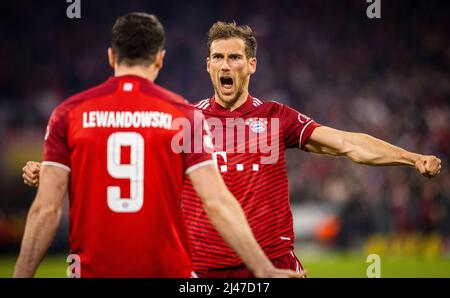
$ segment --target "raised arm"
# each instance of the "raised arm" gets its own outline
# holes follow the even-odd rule
[[[286,270],[276,269],[260,247],[255,238],[252,232],[241,207],[233,195],[229,192],[216,168],[212,165],[208,165],[197,169],[188,174],[195,189],[203,202],[205,210],[214,226],[227,243],[233,248],[256,277],[304,277],[305,273],[296,273],[290,270]]]
[[[357,163],[375,166],[390,166],[401,165],[415,167],[424,177],[434,177],[440,173],[441,165],[441,160],[435,156],[431,155],[424,155],[413,153],[366,134],[349,132],[339,130],[324,126],[315,128],[305,146],[308,151],[321,154],[326,154],[336,156],[344,156]]]
[[[33,277],[38,266],[53,240],[60,221],[63,198],[67,188],[69,176],[69,171],[56,167],[43,165],[40,171],[40,182],[36,197],[29,211],[22,241],[21,250],[15,268],[13,277]]]

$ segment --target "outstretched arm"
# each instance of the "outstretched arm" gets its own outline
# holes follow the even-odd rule
[[[387,166],[402,165],[415,167],[424,177],[434,177],[440,173],[441,165],[441,160],[435,156],[429,155],[424,155],[413,153],[366,134],[349,132],[339,130],[324,126],[315,129],[311,135],[305,146],[308,151],[321,154],[326,154],[336,156],[344,156],[357,163],[375,166]]]
[[[15,268],[14,277],[30,277],[34,276],[36,270],[53,240],[60,220],[63,199],[67,188],[69,176],[69,172],[63,169],[51,166],[42,166],[40,173],[40,181],[38,191],[35,199],[29,211],[25,230],[22,241],[21,250]]]
[[[260,247],[257,242],[252,232],[241,207],[238,202],[228,190],[214,165],[208,165],[192,171],[189,176],[195,189],[203,202],[205,210],[211,222],[228,244],[233,248],[256,277],[304,277],[306,272],[299,273],[289,270],[276,269]]]

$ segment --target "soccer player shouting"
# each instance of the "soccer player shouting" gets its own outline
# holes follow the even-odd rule
[[[429,177],[437,175],[440,170],[440,160],[434,156],[426,156],[409,152],[365,134],[346,132],[319,125],[308,117],[280,103],[255,98],[249,94],[249,83],[251,75],[255,73],[257,64],[256,53],[257,43],[253,30],[247,26],[238,26],[234,23],[216,22],[208,31],[208,48],[207,67],[214,89],[214,95],[210,98],[198,102],[194,105],[203,111],[215,138],[215,159],[227,186],[241,204],[258,241],[275,266],[299,271],[303,268],[293,252],[294,244],[293,222],[289,202],[288,183],[284,153],[287,148],[298,148],[311,152],[346,157],[355,162],[370,165],[406,165],[413,166],[423,175]],[[201,201],[187,180],[183,195],[183,209],[192,246],[192,254],[195,270],[199,277],[252,277],[237,256],[220,237],[208,221],[206,215],[201,208]],[[235,130],[233,126],[239,127],[244,123],[246,136],[242,142],[238,135],[231,133]],[[259,135],[270,140],[261,142],[251,135]],[[258,147],[260,150],[255,153],[255,143],[271,145]],[[217,133],[220,121],[223,125],[221,133]],[[226,136],[222,143],[221,135]]]
[[[81,277],[190,277],[192,272],[187,235],[180,205],[184,175],[188,176],[203,203],[204,209],[214,226],[257,277],[303,277],[292,270],[276,269],[256,241],[239,204],[224,184],[209,154],[205,151],[176,153],[172,145],[173,136],[188,130],[188,137],[183,139],[183,145],[200,140],[206,148],[208,141],[207,129],[202,125],[197,133],[194,109],[181,97],[153,83],[163,65],[164,51],[164,29],[155,16],[142,13],[132,13],[118,18],[112,29],[112,46],[108,51],[109,62],[116,74],[100,85],[71,97],[56,107],[50,118],[44,145],[44,160],[40,168],[40,182],[36,197],[29,211],[20,253],[14,272],[14,277],[32,277],[52,241],[59,223],[64,195],[68,189],[70,204],[69,245],[71,253],[79,256]],[[192,127],[181,129],[175,124],[175,119],[186,120]]]
[[[194,104],[205,115],[214,136],[214,159],[227,186],[242,206],[256,239],[276,267],[302,271],[302,266],[293,252],[294,244],[293,222],[289,202],[288,185],[285,158],[285,149],[298,148],[309,152],[339,156],[344,156],[356,163],[377,166],[401,165],[415,167],[418,172],[427,178],[440,174],[441,162],[437,157],[412,153],[366,134],[347,132],[320,125],[310,118],[287,106],[273,101],[261,100],[250,95],[248,89],[251,75],[255,73],[257,65],[256,52],[257,44],[255,34],[249,26],[238,26],[234,23],[216,22],[208,32],[208,48],[207,67],[214,89],[214,95],[210,98],[202,100]],[[183,191],[183,210],[191,246],[194,269],[199,277],[250,277],[255,276],[244,265],[241,260],[221,238],[208,219],[202,207],[202,203],[189,179],[186,179]],[[38,171],[39,164],[30,161],[24,168],[25,184],[35,185],[39,182]]]

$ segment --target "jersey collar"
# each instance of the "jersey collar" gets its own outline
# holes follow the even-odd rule
[[[155,83],[143,77],[135,75],[123,75],[121,76],[110,76],[108,80],[108,81],[113,82],[128,80],[131,81],[135,81],[140,82],[141,86],[143,84],[149,84],[151,85]]]
[[[232,111],[229,110],[223,107],[219,104],[216,102],[214,94],[210,99],[210,102],[212,111],[216,112],[220,112],[236,114],[242,114],[250,111],[254,109],[253,102],[253,97],[249,94],[246,100],[241,106],[236,109]]]

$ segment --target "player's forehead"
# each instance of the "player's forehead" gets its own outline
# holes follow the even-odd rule
[[[245,55],[245,42],[240,38],[236,37],[232,37],[232,38],[214,40],[211,44],[210,51],[211,54],[229,54],[233,53],[234,54],[240,54]]]

